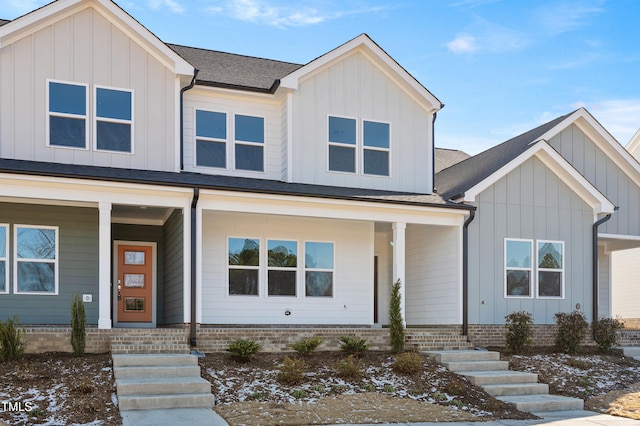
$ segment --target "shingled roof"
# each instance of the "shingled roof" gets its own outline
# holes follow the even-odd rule
[[[174,51],[198,70],[197,83],[201,84],[263,92],[273,92],[277,87],[278,83],[281,78],[302,67],[303,65],[235,54],[172,44],[166,44]]]
[[[0,19],[0,26],[1,26],[10,22],[9,20]]]
[[[435,184],[437,192],[446,200],[459,196],[497,171],[528,149],[531,144],[539,140],[541,136],[575,112],[571,112],[515,137],[467,159],[440,171],[435,176]]]
[[[435,167],[434,172],[436,173],[442,170],[467,159],[471,156],[470,155],[460,150],[441,148],[435,147]]]

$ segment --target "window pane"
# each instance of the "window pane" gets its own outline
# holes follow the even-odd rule
[[[506,267],[514,267],[531,268],[531,246],[533,244],[529,241],[520,241],[506,240]]]
[[[356,144],[356,120],[336,117],[329,117],[329,141],[332,142],[349,144],[354,145]]]
[[[550,271],[538,271],[538,292],[540,297],[562,297],[562,272]]]
[[[256,117],[240,115],[235,115],[235,140],[242,141],[251,142],[264,143],[264,119],[261,117]]]
[[[222,142],[217,142],[198,140],[196,142],[196,162],[198,166],[217,167],[222,168],[226,168],[226,143]]]
[[[82,115],[86,115],[86,86],[74,85],[61,83],[49,82],[49,111],[61,113]]]
[[[226,114],[224,113],[206,111],[196,110],[196,136],[220,139],[227,139],[226,120]]]
[[[531,275],[530,271],[512,270],[507,270],[507,296],[531,296]]]
[[[385,123],[372,122],[368,121],[364,121],[364,145],[366,146],[382,148],[389,148],[390,145],[389,140],[389,124]]]
[[[131,152],[131,125],[129,124],[97,121],[97,149],[122,152]]]
[[[19,227],[17,231],[17,257],[21,259],[55,259],[56,240],[55,229],[21,228]]]
[[[541,268],[562,269],[562,243],[554,243],[546,242],[544,243],[538,243],[538,257],[539,267]]]
[[[250,266],[259,266],[259,239],[230,238],[229,241],[229,265]]]
[[[313,297],[332,297],[332,284],[333,272],[307,271],[306,270],[305,291],[306,296]]]
[[[85,148],[86,127],[85,119],[76,119],[63,117],[49,116],[50,131],[49,140],[50,145],[80,148]]]
[[[268,273],[268,295],[273,296],[296,296],[296,271],[290,271],[270,270]]]
[[[385,151],[364,150],[364,173],[368,174],[385,176],[389,176],[389,153]]]
[[[273,267],[297,267],[297,243],[294,241],[290,241],[268,240],[268,266]]]
[[[18,292],[38,292],[51,293],[55,292],[55,266],[53,263],[31,262],[18,262],[17,265]]]
[[[248,270],[244,269],[229,269],[229,295],[258,295],[258,270],[252,269]]]
[[[263,165],[263,146],[255,146],[239,144],[235,144],[235,168],[239,170],[262,171],[264,170]]]
[[[124,251],[124,265],[145,265],[146,257],[144,251]]]
[[[124,311],[145,312],[145,298],[128,297],[124,297]]]
[[[1,227],[0,228],[0,258],[6,258],[7,256],[6,250],[7,240],[7,228],[3,226]]]
[[[343,147],[331,145],[329,147],[329,170],[334,171],[346,172],[355,173],[355,148]]]
[[[101,88],[97,88],[96,113],[97,117],[125,120],[132,120],[132,93],[127,91],[114,90]]]
[[[0,261],[0,292],[5,292],[6,290],[6,262],[4,261]]]
[[[333,243],[307,242],[305,245],[305,268],[324,269],[333,269]]]

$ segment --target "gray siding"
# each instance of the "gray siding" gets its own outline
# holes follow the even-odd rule
[[[164,225],[164,239],[165,243],[164,260],[164,276],[163,303],[158,305],[163,313],[162,320],[159,324],[176,324],[184,322],[184,290],[183,227],[183,214],[181,210],[175,210]]]
[[[640,189],[612,159],[608,156],[587,136],[575,125],[572,125],[550,140],[549,143],[615,205],[620,207],[612,216],[610,220],[598,228],[601,233],[632,235],[640,235]]]
[[[554,324],[554,313],[572,311],[578,302],[587,316],[591,320],[591,229],[593,221],[593,210],[536,157],[527,161],[480,194],[477,200],[478,214],[469,229],[469,323],[474,324],[504,324],[504,316],[515,311],[524,310],[532,313],[536,324]],[[565,297],[561,299],[545,299],[505,298],[504,267],[504,238],[520,238],[538,240],[555,240],[564,241],[565,261]]]
[[[98,213],[97,209],[86,208],[0,203],[0,223],[9,223],[10,242],[8,266],[10,270],[9,279],[10,294],[0,294],[0,321],[17,314],[20,324],[70,324],[70,312],[72,296],[76,293],[93,295],[93,303],[85,303],[87,324],[97,324],[99,299],[98,290]],[[14,229],[14,224],[24,225],[59,226],[58,242],[59,246],[59,295],[25,295],[13,294]]]

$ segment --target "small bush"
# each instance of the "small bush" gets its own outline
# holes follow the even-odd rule
[[[292,349],[293,349],[302,355],[307,355],[311,353],[316,350],[318,346],[322,344],[324,341],[317,337],[305,337],[295,342],[290,345]]]
[[[363,362],[358,359],[355,355],[351,354],[346,358],[340,360],[336,363],[335,368],[339,376],[343,378],[352,379],[356,379],[361,377],[363,373]]]
[[[589,325],[584,314],[581,312],[576,310],[570,313],[555,313],[555,319],[557,326],[555,337],[556,350],[566,353],[577,353],[580,349],[587,332]]]
[[[591,369],[593,365],[591,363],[581,360],[571,358],[566,361],[566,365],[570,366],[571,367],[583,370],[587,370]]]
[[[444,393],[437,391],[432,394],[432,396],[436,402],[442,402],[447,401],[448,398]]]
[[[405,329],[401,309],[401,295],[400,291],[401,287],[401,281],[398,279],[393,285],[392,289],[389,312],[389,329],[392,352],[397,353],[403,352],[405,347]]]
[[[340,344],[341,349],[348,354],[353,355],[359,355],[365,352],[369,349],[369,345],[366,338],[358,338],[355,336],[343,336],[339,338]]]
[[[13,319],[9,318],[4,322],[0,321],[0,359],[5,361],[20,360],[24,355],[26,346],[24,340],[24,336],[21,330],[17,327],[18,317],[15,315]]]
[[[252,357],[262,349],[262,345],[258,343],[251,340],[245,339],[238,339],[228,344],[226,351],[230,353],[232,358],[237,361],[242,363],[246,363],[250,361]]]
[[[532,316],[530,313],[523,311],[518,311],[505,316],[506,338],[506,346],[509,351],[513,353],[521,353],[526,349],[530,348],[533,344],[533,323]]]
[[[448,383],[444,388],[445,392],[450,395],[465,395],[468,390],[469,385],[461,380],[455,380]]]
[[[384,385],[382,390],[386,393],[393,393],[397,390],[395,388],[392,384],[388,384],[388,383]]]
[[[464,407],[464,403],[463,402],[459,400],[454,399],[450,401],[449,401],[448,405],[451,406],[453,406],[457,408],[461,408]]]
[[[304,398],[307,396],[307,392],[303,389],[296,389],[291,392],[291,395],[295,398],[299,399]]]
[[[298,384],[303,382],[304,380],[305,363],[303,360],[293,359],[285,356],[283,363],[278,369],[279,370],[278,377],[278,381],[282,383],[291,384]]]
[[[363,389],[368,392],[375,392],[376,390],[376,386],[372,383],[367,383],[367,384],[363,386]]]
[[[403,374],[413,374],[421,371],[423,364],[424,360],[422,356],[415,352],[406,352],[396,356],[396,360],[392,367],[396,371]]]
[[[95,389],[93,382],[88,379],[83,379],[78,382],[74,383],[71,388],[71,392],[77,394],[84,395],[88,395],[94,393]]]
[[[618,319],[614,318],[602,318],[599,320],[594,322],[593,326],[595,329],[595,340],[599,350],[605,353],[610,353],[614,347],[618,344],[618,332],[624,327],[624,323]]]
[[[77,293],[73,296],[71,310],[71,343],[74,355],[81,356],[84,354],[85,350],[86,330],[85,332],[86,318],[84,306],[81,294]]]

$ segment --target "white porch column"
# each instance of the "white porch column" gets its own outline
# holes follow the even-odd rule
[[[111,245],[111,216],[112,204],[107,202],[100,202],[99,205],[99,304],[98,329],[111,329],[112,325],[111,318]]]
[[[406,223],[398,222],[392,224],[393,234],[393,283],[400,279],[401,283],[401,287],[400,291],[401,297],[401,312],[403,320],[406,326],[406,296],[405,298],[406,290],[406,255],[405,251],[406,239]]]
[[[191,313],[191,231],[191,200],[187,198],[183,211],[183,262],[183,323],[190,323]]]

